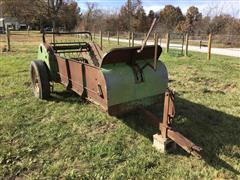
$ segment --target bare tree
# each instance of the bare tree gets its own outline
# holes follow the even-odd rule
[[[52,24],[54,33],[56,29],[56,20],[60,9],[63,4],[63,0],[48,0],[48,11],[52,18]]]

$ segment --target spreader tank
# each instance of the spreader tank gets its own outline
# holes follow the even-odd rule
[[[110,114],[117,114],[123,111],[127,111],[131,109],[135,108],[139,106],[146,106],[154,104],[159,102],[159,98],[161,94],[164,94],[168,86],[168,73],[166,67],[163,62],[159,61],[158,60],[156,69],[154,71],[151,65],[153,60],[151,56],[153,53],[149,52],[154,49],[151,47],[147,47],[142,53],[149,53],[148,56],[144,54],[136,56],[136,51],[139,47],[133,48],[121,48],[115,49],[109,52],[103,59],[101,70],[104,76],[105,81],[106,85],[107,99],[107,103]],[[122,54],[117,52],[124,50],[126,52]],[[161,48],[159,46],[159,56],[161,52]],[[134,63],[130,58],[134,56]],[[108,55],[112,59],[108,61]],[[115,55],[116,59],[113,59]]]

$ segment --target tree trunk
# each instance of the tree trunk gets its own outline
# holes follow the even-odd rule
[[[44,28],[43,27],[42,18],[40,16],[39,20],[39,24],[40,32],[43,32]]]

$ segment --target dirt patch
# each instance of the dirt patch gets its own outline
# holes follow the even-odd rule
[[[212,93],[217,94],[215,93],[220,94],[225,94],[225,92],[221,90],[213,90],[205,88],[201,90],[203,91],[201,92],[206,93]]]
[[[115,128],[116,130],[116,125],[112,123],[108,122],[105,123],[107,124],[102,124],[102,125],[93,129],[91,128],[92,129],[88,134],[87,132],[87,136],[93,136],[98,134],[102,134],[113,131]]]
[[[190,81],[197,83],[200,83],[207,86],[207,85],[211,85],[217,81],[214,79],[202,77],[192,77],[187,80]]]
[[[28,82],[24,82],[23,85],[27,87],[30,87],[31,86],[31,82],[27,81]]]
[[[222,91],[226,93],[227,92],[235,92],[237,88],[237,84],[235,83],[231,83],[224,85],[221,89]]]
[[[0,100],[2,100],[6,97],[5,96],[1,96],[0,94]]]
[[[107,123],[99,127],[97,127],[95,131],[98,133],[104,133],[112,130],[116,128],[116,125],[112,123],[108,122]]]

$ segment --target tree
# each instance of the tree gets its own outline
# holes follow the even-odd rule
[[[144,31],[146,28],[147,19],[146,18],[146,14],[143,8],[141,0],[128,0],[125,5],[122,6],[119,15],[119,26],[120,30],[129,31]]]
[[[41,30],[43,29],[44,25],[47,26],[45,25],[51,26],[51,22],[55,30],[57,23],[58,25],[62,24],[69,30],[75,27],[79,18],[80,14],[80,8],[79,8],[77,3],[73,0],[64,2],[63,0],[8,0],[1,0],[4,18],[6,16],[8,16],[17,18],[19,22],[34,26],[39,26]]]
[[[63,0],[48,0],[48,10],[50,17],[51,15],[53,29],[54,33],[56,30],[56,22],[58,14],[60,9],[63,4]]]
[[[200,20],[201,22],[202,16],[202,15],[199,11],[197,7],[193,6],[191,6],[187,11],[185,24],[185,28],[188,33],[193,33],[194,31],[194,29],[196,25]]]
[[[147,18],[147,26],[150,27],[152,22],[153,22],[154,18],[155,18],[155,14],[153,10],[150,10],[148,15]]]
[[[198,28],[199,27],[200,28],[201,27],[197,25],[200,25],[202,20],[202,15],[199,11],[197,7],[193,6],[192,6],[188,8],[186,16],[184,19],[185,20],[180,21],[177,26],[176,29],[179,32],[185,33],[189,33],[192,34],[198,30],[197,26]]]
[[[209,30],[208,28],[209,33],[218,34],[224,34],[235,35],[239,35],[240,33],[240,19],[238,19],[226,14],[221,14],[223,15],[216,16],[212,19],[209,25]]]
[[[136,11],[135,15],[134,13],[134,18],[132,26],[133,26],[134,31],[140,32],[144,32],[148,29],[147,24],[147,17],[145,12],[142,6],[140,6]]]
[[[23,22],[27,24],[30,24],[36,21],[42,17],[46,17],[47,15],[47,10],[46,12],[47,6],[44,0],[33,1],[31,0],[23,0],[25,1],[19,0],[2,0],[3,11],[3,15],[6,16],[14,17],[18,19],[18,21]]]
[[[98,9],[96,3],[87,2],[86,4],[87,6],[87,10],[85,14],[83,15],[83,19],[81,23],[82,29],[90,31],[94,31],[102,29],[104,19],[104,15],[102,11],[103,10]]]
[[[180,21],[184,20],[184,17],[180,8],[179,7],[175,7],[171,5],[166,5],[162,11],[161,9],[159,16],[160,20],[159,29],[161,29],[163,33],[164,32],[170,32],[174,31],[177,25]]]
[[[119,26],[118,19],[118,15],[117,13],[109,14],[108,13],[104,15],[107,17],[105,17],[105,21],[103,23],[103,29],[105,29],[105,31],[112,31],[117,32],[119,28],[117,27]]]
[[[63,3],[63,4],[60,10],[59,15],[59,20],[62,25],[64,25],[64,26],[66,30],[70,30],[74,28],[78,22],[80,18],[81,14],[80,13],[80,8],[78,6],[77,2],[71,1],[68,3]]]

